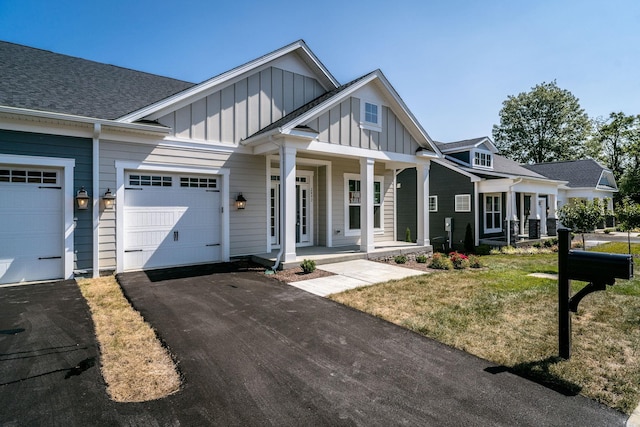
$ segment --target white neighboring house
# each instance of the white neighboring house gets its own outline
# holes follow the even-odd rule
[[[614,211],[613,198],[618,189],[613,172],[593,159],[584,159],[584,160],[549,162],[523,166],[528,169],[552,179],[566,181],[567,183],[558,189],[558,207],[575,200],[599,200],[604,208],[606,216],[606,226],[614,226]]]
[[[295,263],[300,246],[336,247],[354,246],[364,253],[396,241],[396,170],[416,167],[419,207],[416,212],[418,246],[429,251],[428,185],[430,161],[442,154],[379,69],[341,85],[301,39],[199,84],[195,84],[0,41],[0,192],[0,201],[0,240],[9,243],[0,246],[0,283],[69,278],[79,271],[97,276],[101,270],[124,271],[226,261],[231,257],[276,252],[283,263]],[[88,198],[85,210],[77,205],[85,194]]]

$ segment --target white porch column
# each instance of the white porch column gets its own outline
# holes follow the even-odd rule
[[[510,213],[510,218],[513,222],[513,220],[518,220],[517,211],[517,201],[516,192],[512,189],[510,192],[511,195],[510,200],[511,204],[510,207],[511,212]]]
[[[430,162],[418,163],[416,167],[417,171],[417,246],[426,246],[430,245],[429,226],[429,180]]]
[[[520,215],[520,234],[524,236],[525,230],[525,193],[521,191],[520,196],[520,208],[521,206]]]
[[[361,239],[360,250],[367,253],[371,252],[375,249],[374,240],[374,216],[373,209],[374,205],[373,201],[374,195],[374,159],[370,158],[361,158],[360,163],[360,219]]]
[[[281,192],[280,197],[281,207],[280,205],[281,216],[280,220],[282,253],[284,262],[291,262],[296,261],[296,148],[283,144],[280,148],[280,178]]]
[[[547,217],[555,219],[557,218],[557,206],[558,208],[557,199],[557,195],[553,194],[551,194],[547,197],[549,197],[549,216]]]
[[[541,219],[540,207],[539,202],[539,193],[535,192],[532,196],[532,203],[531,201],[532,207],[532,211],[534,206],[535,207],[536,219]]]

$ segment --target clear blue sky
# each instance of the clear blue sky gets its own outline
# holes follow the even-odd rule
[[[70,55],[190,81],[199,82],[299,39],[303,39],[339,81],[345,83],[376,68],[380,68],[430,135],[436,140],[449,141],[490,135],[503,101],[540,83],[556,80],[559,87],[573,92],[590,117],[605,116],[614,111],[640,115],[640,0],[471,1],[455,0],[389,1],[331,0],[309,1],[183,0],[179,1],[95,0],[0,0],[0,39]]]

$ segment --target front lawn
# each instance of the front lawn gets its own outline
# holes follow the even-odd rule
[[[568,361],[557,358],[557,281],[526,276],[534,272],[557,273],[557,254],[495,255],[481,257],[486,269],[444,271],[349,291],[331,296],[334,300],[380,317],[457,348],[507,367],[514,372],[566,393],[580,393],[626,413],[632,413],[640,399],[640,280],[620,281],[605,292],[593,293],[581,301],[577,315],[572,315],[572,358]],[[583,286],[583,282],[573,282],[574,293]]]

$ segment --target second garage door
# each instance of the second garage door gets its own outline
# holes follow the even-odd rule
[[[126,174],[124,217],[124,270],[131,270],[167,267],[221,261],[220,232],[221,201],[218,176],[198,176],[171,174],[131,173]]]

